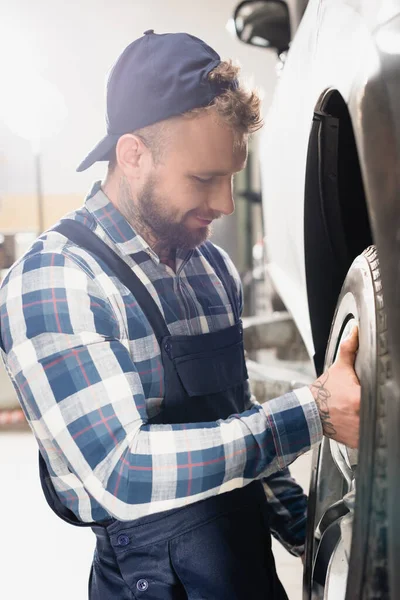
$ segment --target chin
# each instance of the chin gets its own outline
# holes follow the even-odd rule
[[[193,249],[199,246],[203,243],[210,237],[211,233],[211,226],[203,227],[192,230],[188,232],[188,236],[186,242],[184,246],[189,249]]]

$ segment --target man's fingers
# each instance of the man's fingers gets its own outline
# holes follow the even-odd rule
[[[341,361],[354,366],[355,356],[358,349],[359,340],[358,335],[358,326],[353,326],[349,336],[341,343],[339,351],[339,357]]]

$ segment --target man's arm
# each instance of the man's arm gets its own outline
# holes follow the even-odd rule
[[[251,480],[265,476],[283,468],[321,439],[322,429],[317,406],[308,387],[228,419],[209,423],[158,425],[148,425],[141,380],[129,352],[127,339],[105,294],[94,278],[70,257],[52,253],[43,253],[28,257],[14,267],[5,280],[0,296],[4,357],[16,385],[21,402],[46,459],[52,469],[66,462],[68,470],[65,480],[65,497],[74,483],[82,487],[112,515],[121,520],[131,520],[143,515],[185,505],[245,485]]]
[[[273,534],[292,555],[303,556],[306,535],[307,513],[307,499],[302,489],[290,475],[289,469],[284,469],[271,475],[263,480],[263,484],[268,501],[269,507],[270,527]],[[343,365],[352,366],[354,359],[354,353],[357,347],[357,329],[355,329],[341,346],[338,355],[338,359],[333,366],[316,381],[310,387],[318,405],[325,435],[339,440],[345,439],[356,446],[358,438],[358,430],[356,426],[353,431],[346,431],[346,418],[341,417],[340,422],[342,429],[338,434],[336,426],[332,422],[335,418],[335,409],[331,405],[332,393],[329,379],[335,378],[335,372],[339,369],[343,369]],[[347,401],[350,395],[344,390],[338,395]],[[350,371],[350,378],[354,377],[355,390],[357,389],[358,381],[354,372]]]
[[[304,548],[306,532],[307,508],[307,498],[301,486],[292,478],[288,468],[283,468],[262,479],[263,486],[268,502],[268,516],[270,529],[272,534],[285,548],[289,552],[295,556],[302,556],[304,552]],[[251,398],[254,404],[259,404],[253,395]]]
[[[263,479],[263,486],[268,500],[269,516],[271,532],[292,555],[303,556],[306,532],[307,508],[307,498],[302,489],[290,475],[289,469],[284,468]],[[354,359],[358,343],[356,329],[342,345],[338,354],[338,364],[333,365],[330,370],[322,375],[310,388],[318,407],[325,435],[339,439],[343,434],[349,444],[355,446],[358,442],[358,425],[351,418],[345,425],[343,417],[339,418],[341,427],[349,427],[345,432],[336,430],[332,422],[332,411],[335,422],[335,406],[332,407],[332,391],[329,378],[339,381],[343,380],[345,384],[338,395],[335,382],[333,388],[333,394],[341,397],[345,406],[352,407],[351,396],[360,392],[359,383],[353,368]],[[243,294],[241,281],[236,268],[225,250],[219,249],[231,274],[235,287],[240,314],[243,309]],[[338,368],[343,370],[343,366],[348,367],[348,378],[335,377],[335,372]],[[350,388],[349,381],[355,384]],[[253,395],[252,400],[256,404],[256,400]]]

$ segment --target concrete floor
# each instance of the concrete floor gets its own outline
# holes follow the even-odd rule
[[[71,527],[56,517],[46,505],[38,478],[36,443],[29,431],[0,434],[0,512],[2,516],[2,525],[0,541],[0,599],[5,600],[22,600],[28,598],[47,600],[86,600],[88,576],[94,547],[94,537],[90,529]],[[300,560],[289,555],[279,544],[274,542],[274,550],[279,574],[291,600],[301,600],[302,565]],[[293,466],[292,473],[307,490],[309,480],[310,454],[302,456]]]

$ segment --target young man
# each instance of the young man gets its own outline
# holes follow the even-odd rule
[[[124,50],[110,74],[107,92],[107,135],[77,169],[82,171],[98,160],[110,161],[105,182],[95,184],[83,207],[42,235],[7,275],[0,295],[3,357],[39,446],[41,478],[47,500],[60,517],[75,525],[91,526],[98,539],[89,584],[90,599],[130,598],[212,600],[282,599],[286,597],[275,571],[270,539],[270,526],[292,553],[303,552],[306,500],[285,467],[327,434],[353,447],[358,443],[360,388],[353,366],[357,343],[356,332],[343,346],[336,364],[310,388],[304,388],[260,406],[250,394],[243,350],[241,322],[242,296],[239,277],[227,254],[207,241],[213,219],[233,213],[232,176],[245,167],[248,135],[261,125],[258,96],[243,89],[237,80],[238,69],[225,62],[204,42],[186,34],[158,35],[150,30]]]

